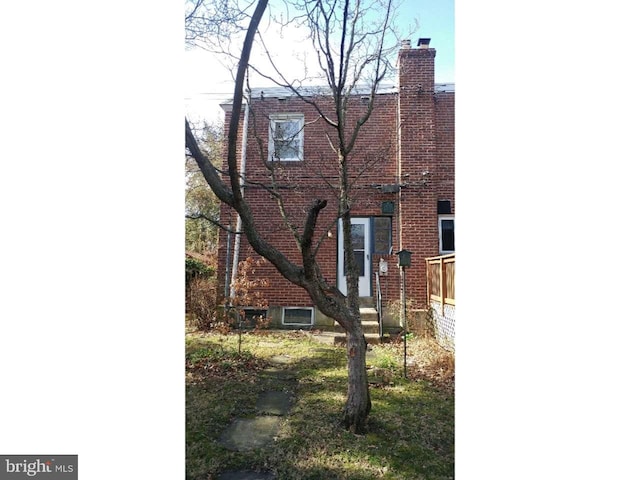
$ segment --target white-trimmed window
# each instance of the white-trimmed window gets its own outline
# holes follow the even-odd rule
[[[311,307],[283,307],[282,325],[293,325],[310,326],[314,324],[314,309]]]
[[[299,161],[303,160],[303,146],[304,118],[304,114],[272,114],[270,117],[269,142],[269,159],[273,161]]]
[[[439,231],[439,244],[440,254],[455,253],[454,217],[453,215],[439,215],[438,219]]]

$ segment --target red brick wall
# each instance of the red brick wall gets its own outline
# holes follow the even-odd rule
[[[452,214],[455,213],[455,119],[454,115],[455,109],[455,96],[454,92],[440,92],[435,95],[436,118],[436,141],[438,164],[435,181],[438,187],[438,200],[449,200],[451,203]]]
[[[350,161],[350,174],[354,177],[352,216],[381,216],[381,203],[386,200],[396,202],[392,222],[393,233],[393,252],[405,247],[413,252],[412,265],[407,271],[408,296],[424,309],[426,293],[425,257],[438,255],[437,200],[450,200],[454,207],[454,93],[434,93],[434,49],[402,49],[399,54],[399,94],[378,95],[373,115],[361,131]],[[337,157],[327,141],[327,135],[335,141],[335,131],[321,120],[313,107],[298,99],[257,98],[253,100],[255,115],[250,121],[247,161],[248,184],[246,194],[262,234],[294,261],[299,263],[300,255],[291,234],[287,229],[270,194],[252,183],[271,183],[261,158],[256,137],[264,139],[265,156],[268,148],[269,115],[275,113],[303,113],[305,117],[304,144],[304,160],[300,162],[282,162],[283,168],[277,176],[277,183],[294,188],[281,189],[290,217],[295,225],[302,226],[308,205],[315,199],[326,199],[328,204],[319,217],[316,239],[329,228],[332,236],[325,239],[317,257],[327,281],[336,283],[337,249],[337,226],[333,225],[337,212]],[[256,275],[270,278],[270,286],[263,292],[272,306],[308,306],[312,304],[306,292],[283,279],[271,265],[264,265]],[[399,298],[400,278],[396,255],[384,255],[389,264],[389,275],[380,279],[385,301]],[[224,277],[226,258],[226,234],[221,235],[219,255],[220,289],[224,288]],[[365,107],[358,96],[349,109],[352,122]],[[380,185],[398,183],[405,185],[399,193],[382,193]],[[223,205],[221,219],[235,227],[235,216]],[[243,236],[240,260],[252,255],[252,251]],[[329,99],[319,99],[320,104],[327,112],[331,111]],[[377,271],[380,255],[373,255],[372,273]],[[240,140],[238,146],[238,163],[240,158]],[[398,133],[401,137],[401,146],[399,150]]]
[[[261,158],[257,138],[263,138],[265,155],[268,147],[269,129],[269,115],[275,113],[303,113],[307,124],[304,133],[304,160],[300,162],[282,162],[283,170],[276,175],[276,181],[283,187],[280,191],[284,198],[289,217],[295,225],[302,226],[308,206],[316,199],[326,199],[328,204],[319,217],[316,239],[329,229],[332,236],[325,239],[317,257],[324,275],[329,282],[336,284],[337,244],[337,227],[333,224],[337,216],[338,201],[337,194],[338,171],[337,156],[331,149],[327,134],[336,142],[335,131],[319,118],[314,108],[301,100],[293,98],[282,100],[267,98],[254,100],[253,108],[256,114],[250,119],[249,138],[247,152],[247,179],[246,198],[253,207],[254,215],[263,235],[294,261],[299,263],[300,257],[295,241],[282,220],[277,205],[268,192],[254,184],[271,182],[268,171]],[[396,132],[395,95],[381,95],[376,98],[376,107],[372,116],[361,131],[350,159],[351,176],[358,179],[354,182],[352,216],[381,215],[381,201],[389,200],[396,201],[396,193],[381,193],[379,186],[396,182],[395,162],[397,141]],[[270,277],[270,287],[264,291],[271,305],[312,305],[308,295],[300,288],[292,285],[275,273],[274,266],[263,267],[259,274]],[[223,281],[226,261],[226,241],[220,241],[219,272]],[[350,110],[352,120],[364,112],[365,106],[357,96]],[[243,237],[240,260],[252,253]],[[330,104],[327,99],[318,99],[323,108],[330,112]],[[229,208],[223,208],[221,218],[227,218]],[[240,158],[240,145],[238,145],[238,158]]]
[[[404,49],[399,52],[399,79],[400,91],[398,104],[400,124],[400,137],[401,147],[399,165],[401,182],[405,185],[401,192],[400,211],[401,247],[412,252],[412,265],[406,271],[407,298],[424,308],[426,297],[426,284],[424,258],[438,254],[437,191],[436,181],[438,164],[436,141],[434,90],[434,69],[435,49],[419,48],[417,49]]]

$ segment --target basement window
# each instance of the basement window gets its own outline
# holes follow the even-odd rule
[[[267,309],[262,309],[246,308],[243,309],[244,313],[244,318],[243,322],[244,326],[255,327],[258,322],[262,321],[267,318]]]
[[[314,309],[310,307],[284,307],[283,310],[282,325],[292,325],[309,326],[313,325],[314,321]]]
[[[303,143],[304,121],[304,115],[300,114],[272,114],[270,117],[269,140],[269,159],[273,161],[299,161],[303,160]]]

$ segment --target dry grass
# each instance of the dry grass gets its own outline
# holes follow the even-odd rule
[[[407,354],[408,364],[407,373],[410,380],[425,381],[437,388],[450,393],[454,393],[455,377],[455,354],[441,347],[433,338],[414,338],[407,340]],[[392,370],[396,376],[403,374],[404,358],[404,341],[400,338],[393,342],[375,346],[373,350],[378,351],[375,366]]]
[[[363,436],[356,436],[344,430],[339,423],[345,399],[347,377],[345,348],[322,345],[299,333],[285,333],[243,334],[243,353],[237,354],[237,336],[191,335],[187,336],[187,478],[194,480],[215,479],[220,472],[235,469],[273,472],[278,479],[344,479],[450,480],[454,475],[454,435],[453,356],[438,346],[424,340],[413,339],[408,342],[409,353],[416,361],[409,371],[410,381],[402,378],[402,343],[374,346],[375,364],[389,372],[391,382],[371,389],[372,409],[369,419],[369,432]],[[293,358],[298,380],[294,388],[295,402],[274,442],[269,446],[249,452],[230,452],[217,443],[218,436],[234,418],[254,415],[258,395],[266,388],[274,390],[292,388],[290,383],[279,385],[276,378],[266,387],[260,377],[265,360],[274,355],[287,355]]]

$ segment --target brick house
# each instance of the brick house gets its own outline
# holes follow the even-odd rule
[[[360,290],[363,305],[371,307],[379,283],[383,306],[399,300],[401,280],[396,252],[404,248],[412,252],[412,266],[406,270],[407,297],[416,309],[426,309],[426,275],[425,258],[451,252],[454,248],[454,84],[434,84],[435,49],[429,47],[429,39],[420,39],[414,49],[406,42],[399,51],[397,84],[381,86],[375,101],[375,108],[371,117],[361,130],[351,160],[350,168],[354,179],[352,213],[357,257],[361,265]],[[238,145],[239,164],[245,143],[245,197],[252,206],[256,220],[268,240],[295,261],[301,260],[296,245],[271,195],[259,185],[272,183],[263,159],[275,166],[274,179],[285,202],[291,222],[298,225],[303,221],[306,209],[314,199],[328,199],[328,205],[321,213],[314,241],[326,234],[317,256],[325,278],[346,293],[343,265],[341,226],[336,220],[338,203],[333,188],[337,181],[336,157],[326,138],[334,134],[320,118],[313,107],[281,88],[255,89],[252,93],[253,114],[246,118],[246,139]],[[268,301],[272,325],[277,328],[311,327],[330,330],[334,323],[315,308],[306,292],[282,278],[268,262],[257,269],[255,276],[269,279],[269,285],[260,291]],[[222,234],[219,242],[218,261],[220,293],[228,293],[237,262],[255,254],[244,237]],[[235,228],[236,215],[223,205],[220,221]],[[350,108],[354,113],[366,107],[369,98],[363,94],[354,99]],[[309,87],[307,91],[321,105],[330,105],[330,98]],[[384,321],[385,330],[396,326],[398,320],[387,315]],[[228,127],[231,104],[223,104]],[[239,138],[243,138],[244,125],[240,124]]]

